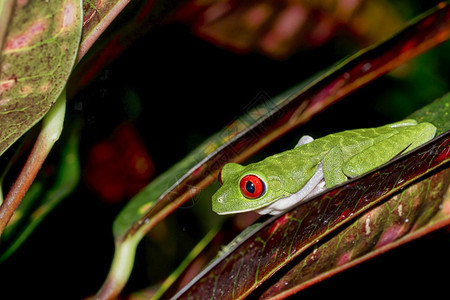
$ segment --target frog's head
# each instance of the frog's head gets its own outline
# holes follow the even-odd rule
[[[222,185],[212,198],[212,210],[218,214],[229,214],[248,211],[252,211],[266,206],[278,200],[284,194],[281,190],[280,178],[274,176],[270,176],[264,168],[259,168],[257,163],[249,165],[245,167],[235,163],[228,163],[222,169],[219,175],[219,181]]]

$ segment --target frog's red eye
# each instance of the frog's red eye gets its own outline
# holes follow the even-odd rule
[[[241,179],[240,184],[240,189],[243,196],[249,199],[255,199],[261,197],[265,192],[265,185],[264,183],[258,176],[254,175],[246,175]]]
[[[222,174],[222,169],[221,169],[218,174],[218,181],[221,186],[223,185]]]

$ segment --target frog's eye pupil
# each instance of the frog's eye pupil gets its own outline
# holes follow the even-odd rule
[[[264,181],[257,176],[255,175],[246,175],[241,179],[240,184],[240,189],[243,196],[249,199],[255,199],[260,197],[264,194],[266,189],[265,186]]]
[[[247,181],[246,184],[246,188],[247,192],[250,192],[248,193],[254,194],[255,192],[255,188],[254,184],[250,181]]]

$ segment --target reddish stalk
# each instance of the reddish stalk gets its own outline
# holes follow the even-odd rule
[[[44,118],[41,131],[31,152],[25,164],[18,177],[11,188],[0,208],[0,236],[6,227],[18,206],[34,180],[43,163],[48,155],[54,144],[59,138],[63,125],[65,110],[66,97],[65,96],[65,91],[64,89],[57,101]]]

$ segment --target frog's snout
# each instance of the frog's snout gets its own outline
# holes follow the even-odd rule
[[[226,195],[218,193],[212,196],[212,209],[215,213],[219,214],[223,214],[227,209],[226,205],[225,205],[227,201]]]

